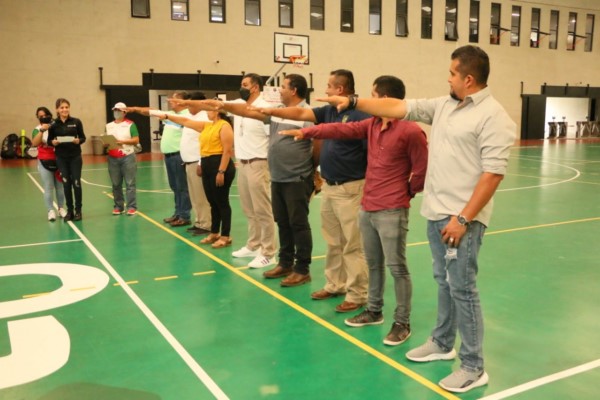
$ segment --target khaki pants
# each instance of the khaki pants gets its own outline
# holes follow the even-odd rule
[[[255,250],[260,247],[262,255],[270,258],[274,256],[276,251],[275,236],[275,225],[272,210],[270,191],[270,176],[267,160],[257,160],[247,164],[239,163],[237,182],[241,205],[244,213],[248,221],[248,239],[246,243],[246,247],[251,250]]]
[[[322,234],[328,246],[325,269],[326,284],[323,289],[331,293],[346,292],[346,301],[362,304],[367,302],[368,270],[364,255],[358,223],[358,215],[363,192],[364,180],[358,180],[339,185],[331,186],[327,184],[323,184],[321,213],[322,229]]]
[[[211,228],[211,215],[210,206],[206,197],[202,182],[202,178],[198,176],[196,172],[197,168],[197,163],[186,163],[185,167],[186,171],[188,190],[191,203],[195,214],[194,227],[210,230]]]

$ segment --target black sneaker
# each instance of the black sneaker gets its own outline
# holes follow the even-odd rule
[[[344,321],[346,325],[354,327],[360,327],[368,325],[378,325],[384,323],[383,315],[381,312],[377,313],[370,311],[366,309],[355,317],[349,318]]]
[[[192,227],[185,230],[190,233],[194,236],[196,236],[205,235],[210,233],[210,230],[205,229],[197,227]]]
[[[384,344],[392,346],[395,346],[400,344],[407,340],[411,336],[410,324],[398,323],[394,322],[390,331],[387,335],[383,341]]]

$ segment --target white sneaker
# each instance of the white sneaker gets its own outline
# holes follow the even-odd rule
[[[232,256],[237,258],[248,257],[255,257],[260,255],[260,248],[257,249],[253,251],[244,246],[240,249],[236,251],[232,252]]]
[[[58,211],[58,215],[62,218],[63,218],[67,215],[67,211],[63,208],[59,208]]]
[[[274,256],[270,258],[262,255],[258,255],[247,265],[251,268],[263,268],[272,265],[276,265],[276,260]]]
[[[52,209],[48,211],[48,221],[54,222],[56,219],[56,212]]]

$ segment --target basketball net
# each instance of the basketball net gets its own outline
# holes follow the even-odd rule
[[[284,63],[279,68],[267,81],[264,86],[262,94],[264,99],[268,102],[274,104],[280,104],[281,102],[280,93],[278,88],[271,85],[274,80],[285,67],[288,63]],[[296,68],[302,68],[308,61],[308,55],[293,55],[288,57],[291,64]]]

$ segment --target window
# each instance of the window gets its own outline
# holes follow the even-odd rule
[[[210,0],[209,5],[209,14],[210,22],[215,23],[226,23],[226,0]]]
[[[353,32],[353,23],[354,15],[353,11],[354,7],[353,8],[354,3],[353,0],[341,0],[341,29],[340,27],[341,32]]]
[[[381,35],[381,0],[369,0],[369,34],[377,35]]]
[[[549,35],[550,35],[549,42],[549,49],[557,49],[558,28],[559,18],[559,11],[555,10],[551,10],[550,26]]]
[[[261,25],[260,4],[260,0],[245,0],[245,24],[248,25],[259,26]]]
[[[432,39],[432,0],[422,0],[421,15],[421,39]]]
[[[407,4],[407,0],[396,0],[396,36],[403,37],[408,37],[408,28],[407,19],[408,13]]]
[[[576,32],[577,24],[577,13],[570,12],[569,15],[569,19],[567,39],[567,50],[572,51],[576,50],[575,49],[576,42],[577,38]]]
[[[591,52],[592,50],[592,42],[594,30],[595,15],[593,14],[588,14],[586,20],[585,46],[584,51],[587,52]]]
[[[171,0],[171,20],[187,21],[189,20],[188,9],[189,6],[188,1],[190,0],[178,0],[180,1]]]
[[[470,3],[469,26],[469,42],[474,43],[478,43],[479,39],[479,22],[480,8],[480,4],[479,0],[471,0]]]
[[[458,7],[457,0],[446,0],[445,17],[445,40],[454,41],[458,39],[457,25],[457,21]]]
[[[497,3],[492,3],[491,8],[491,16],[490,39],[490,44],[498,45],[500,44],[501,24],[500,26],[501,20],[501,4]]]
[[[293,0],[279,0],[279,27],[293,28]]]
[[[325,30],[324,23],[324,0],[310,0],[310,26],[311,30]]]
[[[520,42],[520,35],[521,13],[521,6],[513,6],[511,16],[511,37],[510,42],[511,46],[519,46]]]
[[[149,0],[131,0],[131,16],[135,18],[150,18],[150,5]]]
[[[535,48],[539,48],[540,34],[540,22],[541,10],[538,8],[532,8],[531,24],[530,43],[530,47]]]

